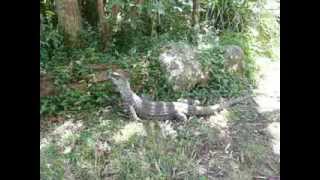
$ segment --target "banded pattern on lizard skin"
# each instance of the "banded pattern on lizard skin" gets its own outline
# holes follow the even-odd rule
[[[142,118],[148,119],[165,120],[172,120],[177,119],[184,120],[181,114],[180,113],[186,114],[187,113],[188,105],[184,103],[180,103],[177,106],[177,102],[166,102],[158,101],[160,102],[149,101],[143,100],[141,104],[137,104],[135,105],[136,109],[136,111],[141,117]],[[184,107],[179,109],[176,109],[180,107]]]
[[[252,96],[248,96],[236,99],[228,102],[224,104],[218,104],[210,106],[205,106],[191,105],[187,103],[179,102],[169,102],[157,101],[159,102],[152,101],[139,97],[136,93],[132,91],[129,82],[129,78],[125,74],[121,72],[109,72],[108,78],[112,80],[117,89],[120,93],[122,98],[125,102],[125,105],[132,119],[137,120],[141,118],[145,119],[166,120],[173,120],[175,119],[184,121],[187,120],[187,116],[194,115],[210,115],[216,113],[216,112],[232,105],[240,102]]]

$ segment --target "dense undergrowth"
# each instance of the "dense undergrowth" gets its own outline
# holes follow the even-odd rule
[[[74,177],[70,179],[150,179],[206,179],[205,175],[200,177],[198,170],[204,155],[217,153],[211,162],[206,163],[217,174],[221,173],[230,179],[249,179],[267,158],[265,152],[269,151],[262,141],[256,139],[255,129],[247,128],[234,129],[244,134],[236,134],[236,138],[240,139],[234,153],[242,154],[246,159],[241,169],[234,168],[233,159],[223,154],[227,145],[220,142],[218,134],[219,130],[194,118],[184,124],[173,124],[176,135],[163,136],[158,122],[149,121],[143,123],[144,128],[139,129],[138,122],[129,122],[127,117],[123,115],[120,96],[109,81],[98,83],[93,80],[96,72],[91,65],[105,65],[109,68],[117,67],[126,70],[130,73],[131,87],[139,94],[146,94],[155,100],[172,101],[182,97],[191,97],[200,100],[202,104],[213,104],[221,97],[229,98],[241,95],[255,86],[255,57],[266,56],[277,60],[277,55],[272,50],[279,44],[279,25],[274,17],[263,8],[263,1],[251,1],[211,0],[201,1],[203,9],[200,14],[200,43],[211,44],[210,48],[204,49],[199,48],[199,60],[210,73],[210,79],[206,86],[197,86],[190,91],[174,92],[162,72],[158,59],[163,46],[172,42],[185,42],[193,45],[193,34],[190,15],[192,10],[192,4],[181,1],[160,1],[146,0],[145,5],[141,7],[141,16],[132,19],[125,14],[121,23],[114,26],[112,34],[112,42],[107,52],[101,52],[101,43],[98,28],[91,23],[83,22],[80,48],[65,48],[63,34],[57,29],[57,19],[52,1],[41,1],[41,11],[43,15],[42,31],[40,45],[40,70],[42,75],[51,77],[56,90],[56,95],[41,97],[40,113],[42,122],[54,117],[63,117],[65,121],[62,125],[69,124],[64,130],[60,125],[49,124],[53,131],[51,135],[41,139],[40,174],[42,179],[66,179],[69,175]],[[245,56],[244,76],[240,77],[224,69],[223,46],[228,44],[238,45],[244,50]],[[244,117],[231,113],[233,121],[249,121],[254,113],[243,110]],[[125,142],[116,142],[114,136],[118,133],[128,134],[136,128],[138,133],[129,137]],[[129,11],[130,5],[127,1],[110,1],[110,3],[120,3],[124,12]],[[143,129],[147,130],[146,134],[141,135]],[[232,178],[232,173],[241,174]],[[122,130],[131,125],[127,132]],[[261,8],[259,12],[254,11],[255,8]]]
[[[40,65],[42,71],[53,76],[54,83],[59,92],[57,96],[41,98],[41,115],[50,115],[65,111],[87,110],[111,104],[116,96],[109,82],[98,84],[93,83],[84,91],[80,91],[69,88],[68,84],[87,80],[93,72],[87,65],[94,64],[104,64],[115,65],[130,72],[132,87],[139,93],[145,93],[157,100],[174,100],[182,96],[189,96],[200,99],[204,103],[211,103],[216,99],[222,96],[227,97],[236,96],[245,89],[254,85],[254,58],[258,53],[273,55],[268,50],[273,43],[277,30],[275,26],[270,27],[265,25],[273,20],[268,14],[253,22],[253,13],[250,9],[249,2],[241,4],[231,1],[220,1],[209,3],[205,12],[201,13],[202,27],[210,30],[203,34],[209,38],[213,36],[218,37],[220,41],[212,43],[214,48],[201,52],[200,60],[210,71],[211,77],[207,87],[197,87],[188,92],[174,93],[172,89],[167,83],[157,60],[161,46],[169,42],[186,41],[190,40],[190,27],[189,20],[186,14],[191,11],[190,6],[181,4],[164,4],[154,7],[150,1],[143,8],[141,17],[128,21],[129,17],[125,17],[118,29],[113,34],[111,47],[107,53],[101,53],[98,30],[88,23],[84,24],[81,39],[81,48],[71,49],[63,46],[63,37],[56,27],[56,18],[53,12],[47,7],[43,25],[43,29],[41,37]],[[226,44],[235,44],[243,48],[246,56],[245,63],[245,78],[240,78],[225,71],[223,67],[223,59],[221,47]],[[156,24],[156,35],[149,34],[150,24],[152,13],[149,8],[159,8],[167,14],[163,14],[160,24]],[[253,48],[258,41],[262,44],[269,45],[258,52]],[[253,36],[250,30],[253,23],[260,35],[259,39]],[[214,15],[218,16],[219,21],[214,21]],[[182,7],[184,11],[176,10]]]

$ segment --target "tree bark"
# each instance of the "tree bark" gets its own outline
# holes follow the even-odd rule
[[[199,19],[200,13],[199,15],[200,4],[199,0],[193,0],[193,4],[192,19],[192,28],[193,26],[191,33],[191,39],[193,43],[198,44],[198,35],[200,28],[199,23]]]
[[[99,18],[98,13],[96,9],[97,5],[97,1],[95,0],[79,0],[80,7],[81,13],[82,18],[86,20],[90,25],[96,27],[98,24]]]
[[[200,7],[199,0],[193,0],[193,4],[192,19],[192,24],[194,27],[199,25],[199,9]]]
[[[103,51],[107,51],[108,48],[110,43],[109,41],[110,39],[110,34],[111,32],[110,27],[106,19],[105,20],[105,16],[104,5],[103,0],[97,0],[97,9],[99,17],[100,31],[102,45],[102,49]]]
[[[40,39],[42,37],[43,25],[43,17],[41,13],[40,14]]]
[[[116,4],[115,3],[112,7],[112,11],[111,15],[114,17],[116,17],[118,14],[120,10],[120,6]]]
[[[81,29],[81,19],[79,7],[78,2],[77,0],[55,0],[56,4],[56,9],[58,16],[58,22],[59,26],[63,31],[65,35],[65,42],[67,46],[76,47],[80,45],[79,37]]]
[[[131,16],[134,17],[135,17],[140,15],[138,11],[138,7],[136,6],[142,5],[144,2],[144,0],[135,0],[135,7],[132,7],[131,12]]]

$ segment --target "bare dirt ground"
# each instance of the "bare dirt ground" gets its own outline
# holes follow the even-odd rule
[[[220,142],[218,146],[207,145],[210,143],[204,143],[203,147],[203,156],[200,164],[201,174],[210,179],[275,179],[280,179],[280,61],[273,61],[267,58],[258,58],[257,62],[260,69],[258,88],[254,91],[257,95],[249,101],[235,106],[220,113],[204,121],[209,126],[219,131],[218,142]]]
[[[254,101],[258,104],[258,112],[262,114],[266,119],[273,122],[269,124],[268,129],[274,139],[273,143],[273,147],[275,152],[280,155],[280,61],[275,61],[273,62],[268,59],[261,58],[257,61],[261,67],[261,79],[259,83],[258,89],[256,91],[258,94]]]

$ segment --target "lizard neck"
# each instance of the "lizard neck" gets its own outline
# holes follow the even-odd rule
[[[142,102],[142,99],[134,92],[132,90],[128,82],[126,85],[126,86],[120,88],[120,93],[122,98],[125,100],[135,104],[138,104]]]

